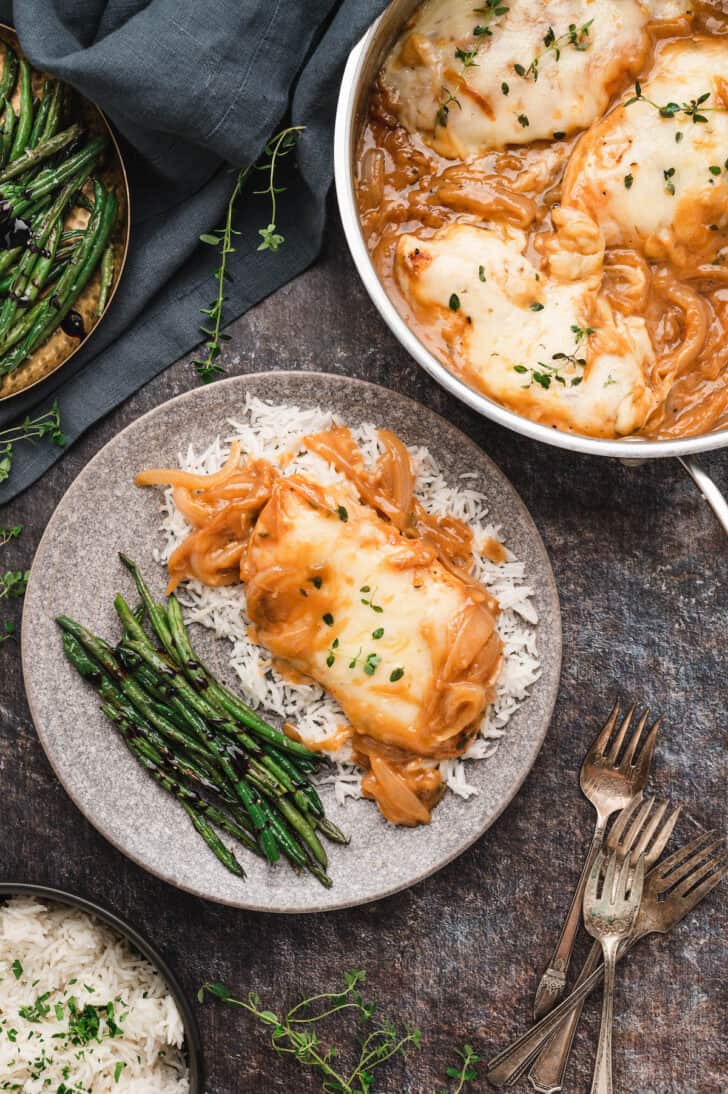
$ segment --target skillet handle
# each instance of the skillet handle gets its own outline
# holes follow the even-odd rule
[[[711,507],[727,535],[728,535],[728,501],[721,491],[704,469],[691,457],[678,457],[679,461],[694,480],[706,501]]]

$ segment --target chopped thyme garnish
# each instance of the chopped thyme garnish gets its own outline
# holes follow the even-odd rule
[[[556,140],[560,140],[564,139],[567,135],[565,131],[555,131],[553,134],[553,138]]]
[[[23,972],[23,968],[21,962],[17,959],[15,959],[12,964],[11,968],[14,976],[16,980],[21,978]]]
[[[596,328],[592,328],[588,326],[583,328],[575,324],[572,324],[570,329],[574,334],[577,345],[581,342],[586,340],[590,336],[596,332]]]
[[[442,93],[445,97],[439,106],[435,116],[435,123],[433,129],[436,129],[438,125],[442,127],[446,127],[448,123],[448,119],[451,107],[456,104],[459,109],[462,109],[461,104],[457,98],[450,92],[448,88],[443,86]]]
[[[715,176],[721,175],[721,167],[717,165],[711,165],[709,168],[710,173]]]
[[[456,293],[452,293],[449,299],[448,306],[453,311],[458,311],[460,308],[460,301],[459,297]]]
[[[486,282],[485,268],[483,265],[479,265],[478,272],[479,280],[484,283]]]
[[[317,575],[307,579],[312,583],[316,589],[320,589],[322,586],[322,578]]]
[[[630,189],[633,185],[634,179],[633,174],[629,173],[624,176],[624,185],[626,189]]]
[[[517,63],[513,66],[516,73],[522,78],[537,81],[539,72],[539,64],[542,58],[552,52],[557,63],[560,59],[561,52],[564,47],[571,46],[578,51],[585,51],[590,47],[589,32],[593,19],[579,27],[575,24],[570,24],[567,31],[557,36],[551,26],[543,39],[545,49],[535,56],[527,67]]]
[[[508,96],[509,92],[509,86],[507,82],[503,81],[501,84],[501,91],[504,96]]]
[[[381,639],[384,634],[384,628],[380,627],[372,631],[372,638],[376,640]]]
[[[375,653],[369,653],[363,665],[363,670],[365,674],[370,676],[374,674],[378,666],[381,662],[381,656]]]
[[[520,113],[517,119],[520,125],[525,128],[529,127],[530,123],[527,115]]]
[[[348,511],[343,505],[339,505],[336,510],[340,520],[343,522],[348,522]]]
[[[607,379],[604,383],[604,388],[616,384],[616,382],[611,374],[609,374]]]
[[[675,183],[672,181],[675,174],[675,168],[671,167],[663,171],[663,175],[665,180],[665,189],[669,194],[674,195],[675,193]]]
[[[372,592],[369,585],[365,585],[360,588],[360,592],[363,593],[369,594],[368,599],[362,598],[360,602],[364,605],[369,607],[376,613],[382,613],[383,609],[382,606],[375,603],[375,599],[376,589]]]
[[[390,682],[396,682],[402,678],[404,674],[404,669],[400,667],[396,667],[390,674],[389,678]]]
[[[544,304],[539,302],[534,302],[529,306],[531,311],[538,312],[544,310]]]
[[[337,650],[339,646],[339,639],[337,638],[333,640],[330,646],[326,660],[327,667],[332,667],[335,662],[335,655],[333,651]]]
[[[464,68],[474,67],[478,67],[476,60],[475,59],[478,54],[478,49],[466,50],[459,47],[455,49],[455,57],[463,63]]]
[[[332,626],[334,622],[334,617],[330,612],[326,612],[322,617],[324,623],[328,626]]]
[[[506,14],[509,10],[508,6],[504,5],[498,0],[485,0],[483,5],[473,9],[473,13],[484,16],[480,23],[473,28],[473,35],[477,37],[485,36],[489,37],[492,36],[492,30],[490,24],[494,17],[499,17]]]

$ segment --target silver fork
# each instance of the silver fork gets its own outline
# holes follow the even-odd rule
[[[612,853],[607,860],[601,851],[595,861],[585,888],[583,906],[585,928],[602,946],[605,970],[601,1024],[591,1094],[612,1094],[612,1042],[615,975],[618,949],[633,931],[641,903],[644,878],[644,857],[641,855],[633,872],[631,866],[631,856],[626,857],[620,866],[616,853]],[[606,861],[607,865],[602,880],[602,870]]]
[[[640,856],[644,855],[645,869],[651,869],[662,854],[673,831],[681,810],[679,805],[666,817],[668,803],[662,802],[657,805],[654,796],[643,802],[639,793],[619,814],[610,828],[606,838],[606,848],[616,854],[620,863],[629,857],[634,867]],[[542,1050],[529,1073],[529,1079],[533,1088],[541,1094],[555,1094],[562,1089],[563,1078],[583,1007],[583,1001],[576,1005]],[[600,944],[595,941],[576,982],[577,987],[599,966],[601,955]]]
[[[702,901],[728,874],[728,860],[721,849],[722,841],[714,830],[703,834],[671,854],[652,869],[645,880],[643,896],[633,934],[624,950],[624,954],[644,937],[654,933],[666,934]],[[487,1080],[496,1087],[510,1087],[516,1084],[553,1033],[571,1013],[574,1007],[581,1004],[602,978],[605,966],[601,965],[560,1004],[491,1060],[488,1065]]]
[[[534,1015],[537,1019],[548,1013],[562,996],[575,939],[580,924],[584,889],[596,856],[600,852],[607,823],[611,815],[624,808],[637,793],[643,790],[648,776],[660,723],[659,719],[654,723],[638,754],[637,749],[650,712],[645,710],[630,738],[620,760],[619,755],[633,718],[635,707],[630,708],[616,733],[614,732],[620,712],[619,703],[616,703],[607,721],[584,759],[580,775],[581,790],[597,811],[597,820],[590,848],[557,944],[549,965],[539,984],[534,1000]]]

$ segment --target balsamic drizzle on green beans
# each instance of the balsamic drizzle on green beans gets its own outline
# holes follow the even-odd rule
[[[155,600],[136,564],[124,554],[119,557],[133,578],[142,603],[134,611],[120,593],[113,600],[122,628],[122,639],[115,647],[66,616],[58,617],[66,658],[102,698],[101,710],[118,731],[130,752],[164,790],[180,801],[195,830],[228,871],[241,878],[246,874],[235,853],[221,840],[220,831],[232,837],[243,847],[273,864],[283,855],[297,871],[308,870],[327,888],[333,884],[327,873],[328,857],[318,833],[334,842],[347,843],[348,839],[325,815],[321,800],[309,776],[317,770],[322,759],[315,753],[270,725],[213,676],[193,650],[178,601],[171,595],[163,605]]]
[[[0,88],[0,312],[0,379],[14,371],[60,329],[71,336],[84,337],[86,332],[81,315],[73,308],[100,265],[101,271],[97,318],[106,306],[114,274],[112,238],[118,215],[117,195],[97,178],[107,155],[107,138],[87,132],[82,123],[67,118],[70,89],[59,81],[46,78],[36,99],[33,87],[33,71],[25,59],[19,60],[13,49],[5,43]],[[88,211],[88,222],[84,228],[64,229],[69,217],[77,207]],[[12,101],[17,86],[19,103],[17,116]]]

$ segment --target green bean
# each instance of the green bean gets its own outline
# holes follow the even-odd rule
[[[12,97],[17,81],[17,77],[19,64],[18,57],[14,50],[5,42],[5,52],[2,73],[0,77],[0,98],[8,98]]]
[[[100,271],[100,282],[99,295],[96,308],[96,316],[99,317],[103,314],[106,308],[111,287],[113,283],[114,273],[114,245],[110,243],[106,248],[102,257]]]
[[[9,157],[10,162],[21,156],[24,152],[31,133],[33,122],[33,108],[32,77],[31,68],[24,58],[20,63],[20,107],[18,123],[13,143]]]

